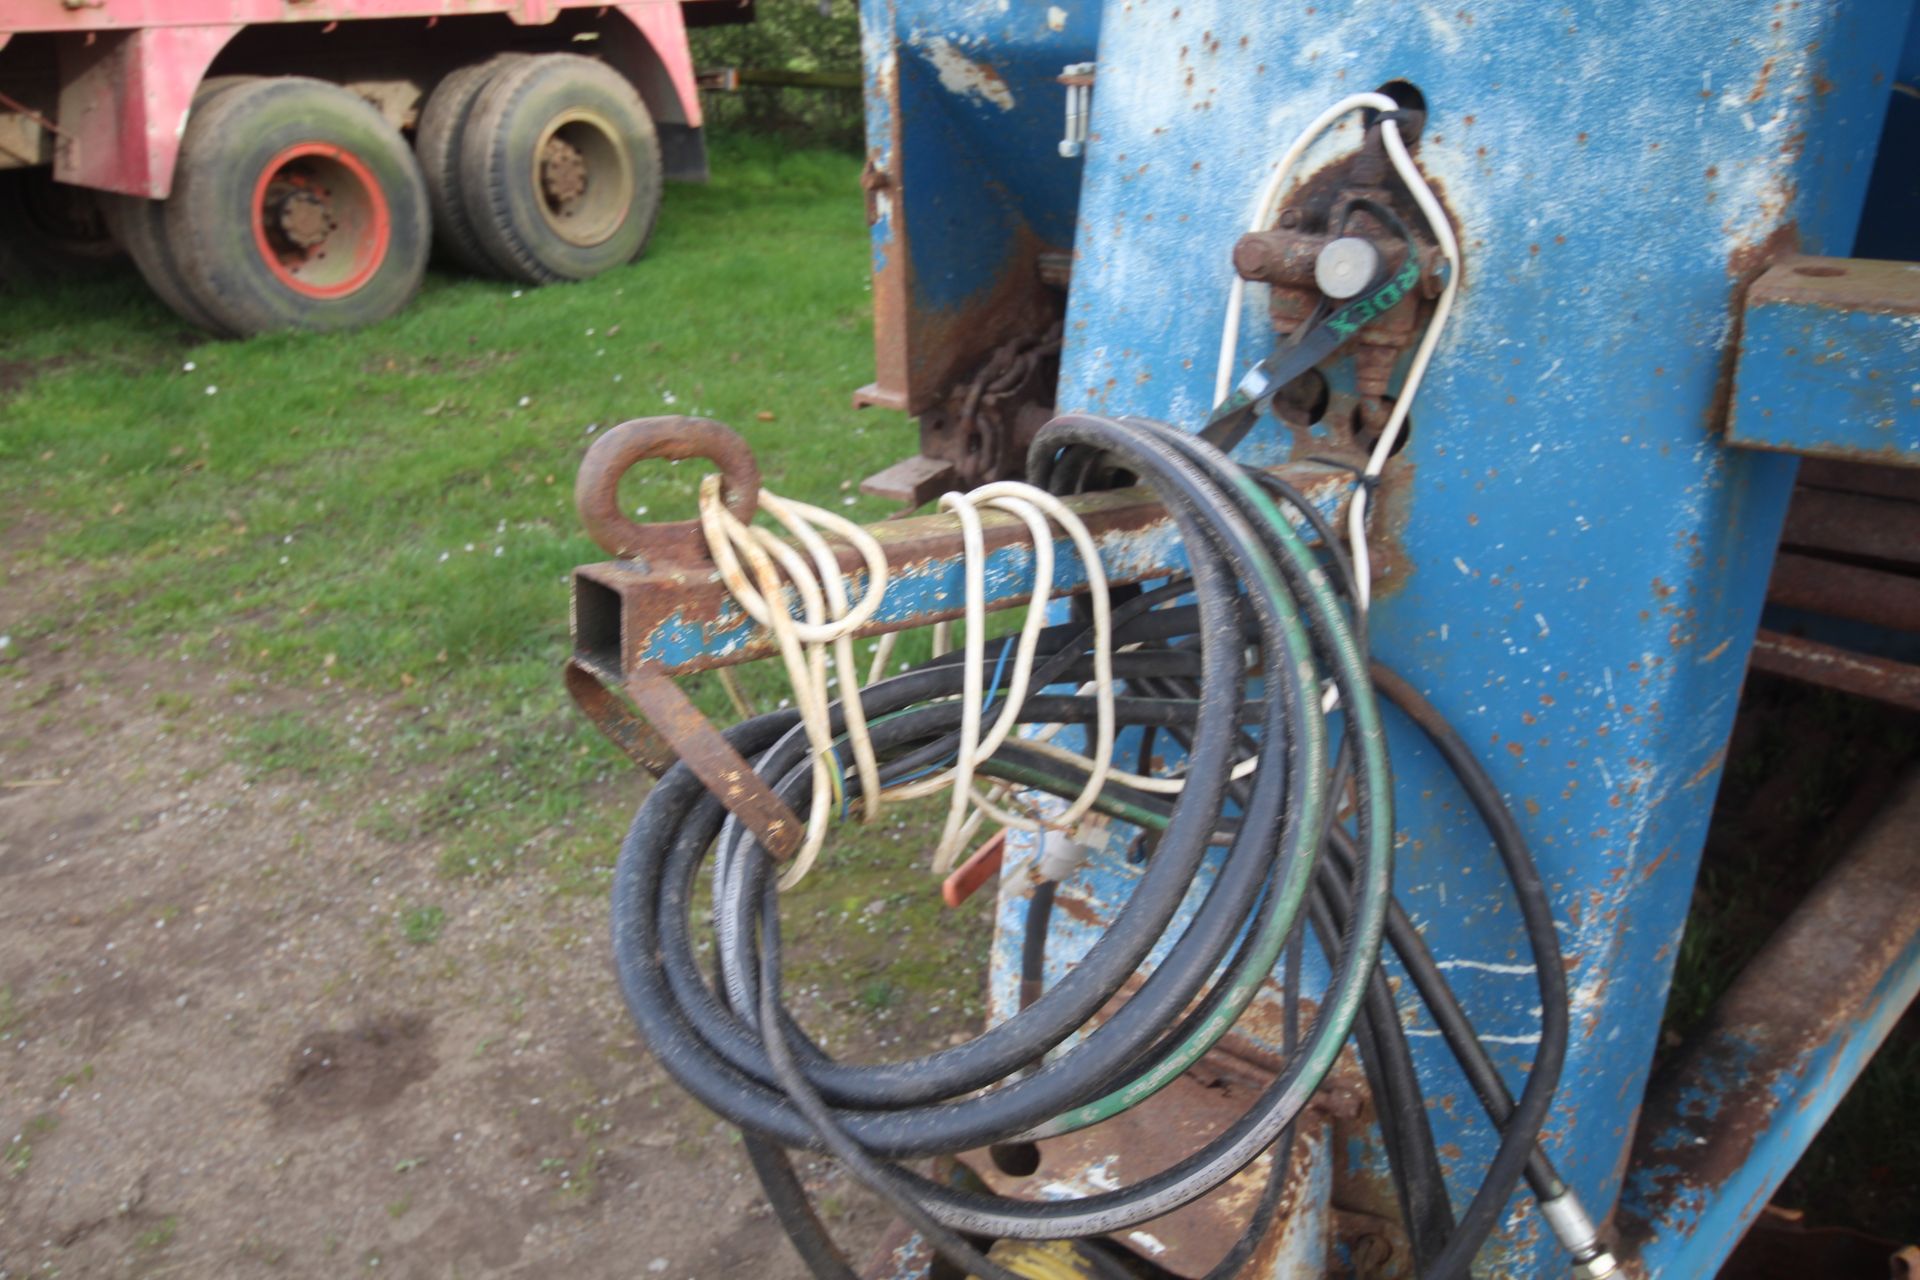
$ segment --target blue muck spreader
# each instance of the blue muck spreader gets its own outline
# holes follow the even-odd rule
[[[569,686],[583,710],[656,778],[621,850],[612,905],[618,976],[639,1036],[677,1082],[731,1123],[796,1251],[815,1277],[1709,1277],[1717,1273],[1920,988],[1920,774],[1910,773],[1684,1044],[1661,1047],[1661,1024],[1746,673],[1757,669],[1920,709],[1920,52],[1909,0],[1414,3],[1389,0],[863,0],[876,377],[855,400],[913,416],[921,452],[866,481],[902,513],[871,527],[765,489],[747,444],[723,424],[681,416],[629,422],[594,443],[576,489],[585,526],[613,558],[575,571]],[[782,1002],[782,889],[834,873],[835,834],[912,801],[935,813],[927,893],[997,892],[985,1026],[920,1057],[836,1060]],[[900,1218],[879,1255],[850,1257],[818,1218],[788,1153],[830,1154]],[[716,726],[674,680],[758,659],[775,663],[792,691],[782,710]],[[621,473],[661,457],[708,461],[697,520],[637,525],[619,509]],[[933,658],[901,669],[890,637],[931,626]]]

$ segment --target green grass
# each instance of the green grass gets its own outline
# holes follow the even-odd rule
[[[337,730],[317,718],[288,711],[279,711],[250,720],[238,730],[228,748],[228,757],[255,775],[262,776],[288,771],[311,776],[364,763],[364,757],[343,748]]]
[[[408,312],[364,332],[205,342],[164,310],[131,275],[9,300],[1,343],[0,526],[19,567],[68,576],[78,594],[49,593],[45,611],[13,621],[5,662],[30,666],[36,652],[77,642],[203,663],[277,687],[368,690],[391,699],[392,722],[358,746],[312,716],[277,712],[238,729],[231,754],[252,772],[330,773],[377,763],[390,793],[371,827],[397,839],[436,838],[449,873],[502,872],[532,853],[561,862],[585,793],[628,768],[570,709],[558,677],[567,649],[567,574],[575,564],[605,558],[579,531],[570,485],[593,432],[631,417],[694,412],[728,421],[755,446],[770,488],[838,508],[862,476],[912,451],[913,430],[899,415],[853,411],[849,393],[872,376],[870,293],[857,159],[719,139],[711,186],[671,186],[655,243],[643,261],[586,284],[537,290],[436,274]],[[700,467],[658,465],[627,481],[621,496],[656,520],[691,515]],[[885,506],[856,497],[849,515],[875,519]]]
[[[178,1232],[179,1220],[176,1216],[167,1216],[155,1225],[137,1235],[134,1242],[137,1248],[148,1251],[157,1251],[163,1249],[173,1241]]]
[[[444,909],[435,904],[409,909],[402,918],[402,933],[407,942],[417,946],[428,945],[437,940],[443,930],[446,918]]]

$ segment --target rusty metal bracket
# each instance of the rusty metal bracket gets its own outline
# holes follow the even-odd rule
[[[637,764],[655,778],[661,776],[677,759],[674,749],[648,722],[625,707],[607,685],[575,657],[567,662],[564,675],[566,686],[576,705],[599,730]]]
[[[721,803],[750,829],[775,861],[786,861],[800,848],[805,825],[767,785],[717,728],[692,703],[669,677],[653,667],[640,667],[629,675],[626,688],[649,723],[672,745],[678,756]]]
[[[1761,629],[1757,634],[1750,660],[1751,668],[1914,710],[1920,710],[1920,666],[1852,651],[1802,637]]]
[[[744,521],[755,515],[760,475],[747,443],[719,422],[692,417],[663,417],[625,422],[597,440],[582,461],[575,500],[590,535],[620,560],[576,569],[572,615],[574,650],[565,678],[575,702],[605,735],[654,776],[682,760],[723,804],[749,827],[777,860],[797,852],[806,826],[673,682],[673,675],[750,661],[773,652],[771,635],[740,611],[718,576],[697,520],[642,526],[621,513],[617,491],[624,471],[650,458],[705,459],[720,467],[728,509]],[[939,515],[890,522],[872,529],[893,568],[881,607],[860,635],[902,630],[959,615],[964,599],[962,542],[956,517]],[[1176,527],[1164,508],[1137,489],[1079,495],[1068,501],[1091,530],[1109,583],[1137,582],[1179,571],[1184,562]],[[982,520],[990,608],[1008,608],[1029,598],[1032,554],[1025,526],[1006,513],[987,513]],[[1310,464],[1288,469],[1294,482],[1314,503],[1336,513],[1351,484],[1346,474]],[[1085,567],[1069,539],[1056,544],[1055,590],[1066,594],[1085,588]],[[851,547],[835,550],[852,581],[866,571]],[[614,688],[624,689],[638,716],[619,700]]]
[[[662,670],[648,663],[624,673],[625,688],[640,714],[629,713],[590,666],[576,657],[567,664],[565,679],[574,701],[595,725],[643,768],[657,777],[677,760],[683,760],[708,789],[755,834],[776,860],[788,859],[799,847],[805,826]],[[748,443],[727,427],[711,420],[681,415],[627,421],[606,432],[590,447],[576,478],[576,505],[588,534],[606,551],[655,572],[694,567],[712,573],[706,543],[697,519],[642,525],[625,516],[618,499],[618,483],[629,468],[646,459],[707,459],[721,470],[726,507],[743,522],[754,518],[760,489],[760,473]]]

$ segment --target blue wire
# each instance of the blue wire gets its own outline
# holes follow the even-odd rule
[[[983,704],[983,713],[992,708],[995,700],[994,696],[1000,688],[1001,680],[1009,654],[1015,648],[1014,637],[1007,637],[1003,641],[991,684],[988,686]]]

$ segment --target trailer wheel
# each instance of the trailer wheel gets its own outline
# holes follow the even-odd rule
[[[157,298],[174,313],[199,328],[224,336],[230,336],[195,298],[165,234],[164,221],[165,202],[121,194],[107,194],[102,201],[109,228]],[[196,90],[192,105],[193,114],[202,110],[224,92],[255,79],[247,76],[229,76],[207,79]]]
[[[532,57],[499,73],[483,89],[461,136],[460,181],[474,234],[496,269],[510,278],[536,283],[586,279],[638,258],[650,239],[660,206],[662,185],[660,148],[652,119],[629,81],[604,64],[573,54]]]
[[[96,191],[55,182],[48,166],[0,171],[0,285],[11,286],[100,271],[117,257],[120,250],[109,229]]]
[[[410,302],[422,282],[430,244],[430,219],[424,181],[406,141],[375,109],[345,89],[317,80],[288,77],[248,81],[221,94],[188,120],[173,195],[165,204],[162,228],[188,293],[219,329],[241,336],[283,329],[331,330],[367,324],[392,316]]]
[[[429,96],[419,118],[414,145],[431,203],[435,254],[478,274],[495,274],[495,268],[476,237],[463,198],[459,167],[462,135],[478,98],[493,79],[510,66],[526,60],[526,55],[503,54],[487,61],[459,68],[442,79]]]

